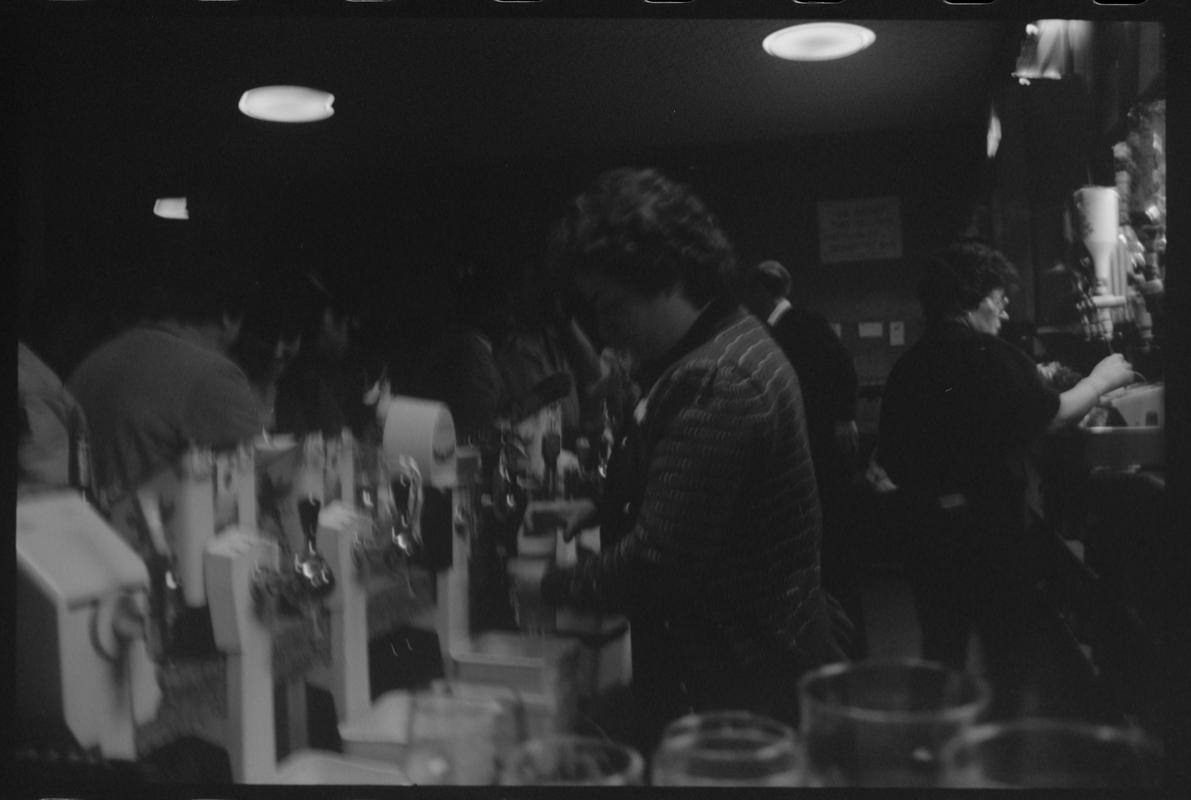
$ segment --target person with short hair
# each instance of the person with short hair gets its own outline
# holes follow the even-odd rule
[[[143,320],[91,351],[72,372],[66,385],[82,407],[90,427],[97,493],[108,507],[162,469],[170,465],[190,447],[232,448],[250,440],[262,431],[256,402],[244,372],[229,356],[229,349],[239,336],[244,314],[244,299],[252,285],[251,273],[243,263],[203,252],[168,269],[168,302],[160,318]]]
[[[1118,354],[1104,359],[1080,382],[1061,394],[1046,384],[1033,360],[1022,350],[997,336],[1017,279],[1015,269],[1002,254],[983,244],[963,241],[931,253],[918,292],[927,325],[924,335],[895,363],[882,392],[877,460],[902,496],[913,521],[905,564],[919,618],[923,657],[964,669],[971,631],[980,637],[985,666],[994,691],[993,716],[1056,711],[1040,705],[1063,693],[1043,626],[1047,612],[1035,589],[1043,559],[1043,541],[1030,524],[1026,495],[1029,447],[1046,432],[1081,420],[1103,395],[1134,380],[1131,366]]]
[[[826,589],[840,602],[856,629],[851,655],[861,657],[866,653],[863,620],[861,558],[849,514],[859,440],[856,413],[858,378],[852,357],[824,316],[790,300],[791,276],[781,263],[766,259],[744,274],[742,293],[746,306],[762,319],[797,373],[806,411],[809,440],[823,515],[823,582]]]
[[[423,359],[417,394],[446,404],[451,412],[459,442],[489,448],[498,444],[497,421],[502,418],[509,419],[511,411],[509,393],[496,358],[496,348],[503,339],[503,321],[500,306],[493,298],[497,295],[495,281],[491,273],[472,261],[452,268],[450,279],[454,307],[451,322]]]
[[[361,322],[358,305],[341,285],[328,280],[324,257],[311,256],[296,263],[284,280],[290,285],[300,348],[277,382],[276,420],[279,431],[300,434],[317,431],[338,437],[346,427],[358,438],[368,436],[373,420],[373,412],[363,400],[369,385],[361,358],[358,338]]]
[[[820,513],[797,375],[759,321],[738,305],[731,291],[737,265],[732,245],[709,210],[689,188],[652,169],[625,169],[605,173],[568,205],[548,248],[552,266],[575,281],[583,298],[594,307],[600,336],[608,346],[625,349],[638,364],[642,397],[628,423],[625,448],[632,453],[609,475],[599,514],[602,553],[571,566],[547,571],[540,585],[546,603],[625,613],[631,622],[636,745],[651,753],[666,723],[689,712],[731,708],[751,710],[797,724],[796,681],[806,670],[844,657],[834,639],[819,574]],[[572,530],[587,520],[570,520]]]

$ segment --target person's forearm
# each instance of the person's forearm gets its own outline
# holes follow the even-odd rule
[[[1082,380],[1070,389],[1060,394],[1060,403],[1058,411],[1048,427],[1052,431],[1079,421],[1097,405],[1103,393],[1102,387],[1090,377]]]

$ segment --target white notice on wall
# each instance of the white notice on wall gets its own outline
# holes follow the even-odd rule
[[[819,202],[818,207],[820,257],[821,263],[891,259],[902,258],[902,234],[900,214],[900,202],[898,197],[877,197],[871,198]]]

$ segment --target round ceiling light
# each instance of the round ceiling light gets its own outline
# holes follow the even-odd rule
[[[239,102],[239,111],[252,118],[269,121],[291,123],[323,120],[333,115],[334,96],[326,92],[306,87],[298,86],[275,85],[258,87],[244,92]]]
[[[860,51],[872,44],[876,37],[870,29],[850,23],[832,22],[820,22],[795,25],[778,30],[768,35],[763,41],[763,48],[769,54],[782,59],[800,61],[820,61],[842,58]]]

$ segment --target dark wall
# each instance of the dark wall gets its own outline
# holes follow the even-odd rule
[[[502,274],[518,261],[538,256],[549,224],[562,203],[603,169],[627,164],[657,166],[692,184],[718,215],[736,245],[742,265],[776,257],[792,270],[797,298],[842,324],[843,340],[855,353],[863,381],[878,382],[901,350],[882,340],[857,339],[856,322],[905,320],[909,342],[918,332],[913,256],[965,229],[976,194],[983,155],[983,127],[947,130],[856,134],[776,143],[658,151],[571,155],[564,159],[462,165],[423,171],[401,164],[382,169],[323,169],[316,158],[282,164],[279,158],[211,160],[193,170],[189,185],[202,184],[226,199],[227,243],[263,261],[283,262],[314,251],[322,255],[337,278],[357,291],[387,348],[415,356],[439,335],[451,311],[446,268],[464,259]],[[81,166],[81,162],[47,155],[42,172],[44,274],[51,286],[26,330],[63,372],[115,325],[186,223],[155,219],[136,165]],[[821,266],[817,249],[817,202],[891,195],[901,198],[904,259]]]

